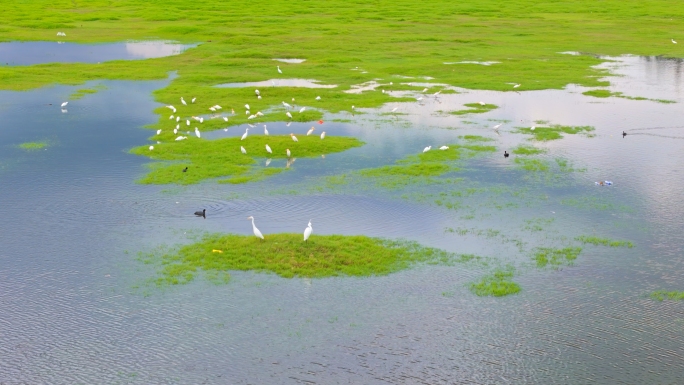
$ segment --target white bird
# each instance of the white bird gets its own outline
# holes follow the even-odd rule
[[[195,103],[196,99],[196,97],[193,97],[191,101],[193,103]]]
[[[529,129],[533,131],[534,129],[535,131],[535,128],[537,127],[533,126]]]
[[[246,150],[243,146],[240,147],[241,149],[242,154],[246,154],[247,153]]]
[[[282,102],[283,106],[284,106],[289,109],[289,108],[293,107],[291,105],[283,101]]]
[[[186,125],[189,126],[190,124],[190,120],[186,120]]]
[[[262,234],[257,228],[254,223],[254,219],[253,216],[251,216],[246,219],[251,219],[252,222],[253,232],[255,236],[264,240],[264,236]]]
[[[293,141],[298,142],[298,139],[296,137],[292,132],[290,135]]]
[[[62,108],[67,106],[68,104],[68,102],[63,102],[61,105]]]
[[[223,117],[223,120],[227,122],[228,120],[228,118],[227,117]]]
[[[180,117],[178,115],[176,118],[177,123],[178,122],[180,121]]]
[[[181,124],[177,124],[176,127],[176,129],[179,129],[180,125]]]
[[[260,91],[257,89],[256,91],[255,89],[255,93],[258,97],[260,95]]]
[[[307,227],[304,231],[303,237],[304,235],[304,241],[306,242],[312,233],[312,229],[311,218],[310,220]]]
[[[195,134],[199,139],[201,136],[200,132],[197,127],[195,129]]]
[[[277,68],[278,73],[282,74],[282,72],[280,68],[279,67],[278,65]]]
[[[248,115],[250,114],[250,111],[248,110],[246,110],[245,114]]]
[[[264,135],[268,136],[269,134],[268,129],[267,131],[267,127],[268,126],[264,125]]]
[[[493,127],[494,130],[498,130],[502,124],[498,124]]]
[[[422,97],[418,97],[417,100],[417,101],[421,101],[424,99]]]
[[[482,101],[478,102],[481,106],[484,106],[486,103]]]
[[[422,92],[424,93],[428,91],[428,88],[424,88]]]
[[[263,98],[259,95],[258,94],[257,99],[261,100]]]
[[[250,110],[250,108],[249,104],[245,104],[245,108],[248,110]]]
[[[309,136],[315,129],[316,128],[312,126],[307,132],[306,135]]]
[[[215,105],[214,108],[218,110],[222,109],[223,108],[219,105]]]
[[[676,43],[678,42],[673,39],[671,39],[671,40],[673,44],[678,44]]]
[[[450,148],[447,146],[442,146],[438,149],[443,150],[447,150]]]
[[[157,131],[157,135],[159,135],[162,131],[163,130],[159,129]]]
[[[325,138],[326,133],[324,130],[321,134],[320,139],[321,137],[321,140]]]
[[[302,107],[299,111],[299,113],[303,113],[305,111],[306,107]]]
[[[351,107],[352,110],[355,110],[355,106],[353,104]]]
[[[154,149],[154,146],[149,146],[149,149],[150,151]]]
[[[291,155],[291,151],[288,149],[286,149],[286,152],[288,159]]]
[[[290,112],[288,112],[290,111],[286,112],[286,116],[288,116],[291,120],[292,118],[292,116]]]
[[[272,151],[269,145],[267,143],[265,146],[266,151],[270,154],[272,154]]]
[[[166,107],[172,110],[173,110],[176,108],[172,105],[167,105]]]
[[[200,117],[199,120],[200,123],[203,123],[203,119],[204,121],[203,117]]]
[[[182,104],[184,105],[188,105],[187,104],[183,97],[180,98]]]
[[[515,88],[517,88],[521,86],[521,84],[516,84],[512,87]]]
[[[176,129],[175,128],[173,132],[175,133],[173,134],[177,134],[178,130],[178,128],[177,128]]]
[[[436,96],[440,94],[441,92],[441,90],[436,92],[432,95]]]
[[[249,128],[246,128],[246,130],[244,134],[242,135],[241,140],[243,140],[247,138],[248,134],[248,132]]]
[[[210,107],[209,110],[213,112],[217,111],[216,110],[215,107]]]
[[[67,35],[63,32],[57,32],[57,36],[65,36]]]
[[[246,119],[250,120],[256,118],[256,116],[255,115],[251,115]]]
[[[187,139],[187,137],[182,136],[178,136],[175,140],[175,141],[179,141]]]
[[[257,116],[263,116],[264,114],[260,111],[259,111],[254,115]]]
[[[385,90],[383,89],[382,88],[382,93],[385,94]]]
[[[395,112],[398,108],[399,107],[396,107],[392,109],[391,112]]]
[[[314,99],[317,100],[321,100],[321,98],[322,97],[318,96]]]
[[[174,119],[175,116],[174,115],[170,115],[169,119]]]
[[[431,146],[428,146],[424,148],[423,153],[425,153],[431,150]]]

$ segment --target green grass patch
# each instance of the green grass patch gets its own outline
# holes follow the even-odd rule
[[[613,240],[606,238],[602,238],[594,236],[588,236],[582,235],[584,236],[579,236],[574,239],[581,242],[585,244],[591,244],[599,246],[618,247],[624,247],[631,248],[635,245],[630,241],[620,240]]]
[[[546,150],[527,145],[519,145],[519,146],[510,151],[514,154],[521,155],[536,155],[541,154],[546,152]]]
[[[458,137],[466,141],[471,142],[489,142],[494,141],[494,139],[476,135],[466,135]]]
[[[513,271],[507,270],[498,270],[484,277],[478,281],[470,284],[469,287],[474,294],[480,296],[489,296],[500,297],[518,293],[521,289],[520,285],[511,280],[514,274]]]
[[[147,145],[134,148],[131,153],[147,156],[156,161],[162,161],[151,164],[148,174],[139,181],[144,184],[179,184],[184,185],[198,183],[206,179],[230,177],[219,182],[238,184],[260,180],[282,172],[284,168],[264,167],[259,166],[256,158],[287,159],[286,150],[290,149],[292,158],[320,157],[321,155],[339,152],[355,147],[361,146],[362,142],[355,138],[347,137],[327,136],[323,141],[317,136],[300,135],[295,143],[289,135],[272,136],[252,135],[241,141],[239,137],[207,140],[188,135],[188,139],[180,141],[172,140],[175,136],[170,129],[153,138],[165,142],[154,145],[154,150],[149,150]],[[274,153],[269,154],[265,148],[267,143]],[[248,154],[241,154],[240,146],[244,146]],[[181,172],[187,166],[187,172]]]
[[[417,263],[438,263],[450,260],[451,254],[441,250],[421,246],[415,242],[397,241],[361,236],[326,235],[312,235],[308,242],[304,242],[301,234],[284,234],[265,234],[265,241],[255,237],[231,234],[206,234],[199,242],[180,247],[176,252],[167,253],[161,256],[162,269],[157,284],[182,284],[193,280],[198,272],[217,272],[226,273],[231,270],[252,271],[273,273],[285,278],[301,277],[320,278],[339,276],[382,276],[408,268]],[[245,219],[245,224],[249,227],[249,221]]]
[[[540,159],[520,158],[515,158],[514,162],[518,165],[519,168],[526,171],[539,172],[544,172],[549,170],[550,166],[548,162],[544,160]]]
[[[43,149],[49,146],[51,144],[47,141],[37,141],[35,142],[27,142],[17,145],[18,148],[28,151],[34,151],[38,150]]]
[[[80,89],[77,90],[69,96],[69,101],[77,100],[81,99],[87,95],[92,94],[94,94],[102,90],[106,89],[106,86],[98,86],[94,88]]]
[[[486,113],[499,107],[493,104],[484,104],[484,105],[477,103],[468,103],[468,104],[463,105],[470,108],[466,109],[460,110],[450,112],[450,114],[455,115],[463,115],[477,113]]]
[[[537,267],[542,268],[549,266],[557,267],[558,266],[571,264],[581,252],[583,248],[577,247],[568,247],[559,249],[557,248],[545,248],[541,247],[535,249],[533,259],[536,261]]]
[[[608,90],[602,89],[594,89],[596,90],[591,90],[583,92],[583,96],[584,95],[600,98],[616,97],[625,99],[634,100],[647,100],[656,102],[660,103],[669,104],[675,103],[677,102],[672,100],[658,99],[653,99],[642,97],[633,97],[625,95],[621,92],[612,92]]]
[[[516,131],[517,132],[533,136],[533,139],[539,141],[546,141],[562,139],[564,134],[572,134],[587,133],[595,130],[594,127],[588,126],[571,126],[551,125],[553,126],[537,127],[533,130],[529,127],[518,127]]]
[[[673,300],[675,301],[684,300],[684,291],[669,291],[659,290],[651,293],[650,297],[654,299],[659,301],[668,300]]]

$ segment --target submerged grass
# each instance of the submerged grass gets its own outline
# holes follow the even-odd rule
[[[28,151],[34,151],[38,150],[43,149],[49,146],[50,144],[46,139],[45,141],[27,142],[17,145],[18,148]]]
[[[533,136],[533,139],[539,141],[546,141],[562,139],[564,134],[572,134],[587,133],[595,130],[594,127],[588,126],[572,126],[553,125],[545,127],[537,127],[533,130],[529,127],[518,127],[517,132]]]
[[[549,266],[557,267],[563,265],[568,265],[572,263],[582,251],[582,248],[578,247],[554,248],[539,247],[535,249],[533,259],[536,261],[537,267],[542,268]]]
[[[660,290],[652,293],[651,293],[650,297],[656,300],[661,301],[662,301],[666,299],[675,301],[684,300],[684,291],[668,291]]]
[[[452,256],[445,251],[421,246],[414,242],[388,240],[363,236],[313,235],[308,242],[303,242],[301,234],[267,234],[264,241],[255,237],[230,234],[207,234],[199,242],[181,247],[177,252],[164,254],[161,258],[162,269],[161,275],[156,282],[161,285],[186,283],[194,279],[198,272],[226,272],[232,270],[252,271],[273,273],[286,278],[300,277],[319,278],[338,276],[374,276],[385,275],[405,269],[416,263],[437,263],[448,262]]]
[[[329,136],[322,140],[317,136],[298,136],[298,142],[294,142],[289,135],[272,136],[250,135],[244,141],[237,137],[209,140],[188,136],[188,139],[176,142],[165,142],[154,145],[154,150],[149,150],[148,146],[142,146],[132,149],[131,153],[147,156],[160,162],[153,163],[148,174],[139,181],[144,184],[166,184],[175,183],[184,185],[198,183],[204,180],[214,178],[231,177],[218,182],[237,184],[260,180],[279,173],[285,169],[260,167],[255,158],[287,159],[286,149],[290,149],[292,158],[320,157],[322,155],[344,151],[350,148],[361,146],[362,142],[355,138],[345,137]],[[171,132],[162,133],[154,138],[171,140],[175,135]],[[265,147],[268,143],[273,153],[269,154]],[[246,149],[247,154],[241,154],[241,145]],[[188,166],[187,173],[181,170]]]
[[[546,150],[531,146],[527,145],[519,145],[519,146],[510,151],[514,154],[521,155],[536,155],[541,154],[546,152]]]
[[[584,236],[579,236],[574,239],[585,244],[591,244],[599,246],[618,247],[624,247],[631,248],[635,245],[630,241],[618,240],[613,240],[606,238],[602,238],[594,236],[586,236],[582,235]]]
[[[665,104],[670,104],[677,102],[672,100],[656,99],[652,99],[643,97],[633,97],[625,95],[621,92],[612,92],[608,90],[602,89],[594,89],[596,90],[591,90],[583,92],[583,96],[584,95],[600,98],[616,97],[625,99],[634,100],[647,100]]]
[[[510,270],[500,270],[495,271],[490,275],[484,277],[478,281],[470,284],[469,287],[473,293],[479,296],[489,296],[500,297],[518,293],[522,289],[519,285],[511,280],[514,274],[514,272]]]
[[[69,100],[72,101],[81,99],[87,95],[92,94],[94,94],[102,90],[106,89],[106,86],[102,85],[93,88],[79,89],[77,90],[69,96]]]

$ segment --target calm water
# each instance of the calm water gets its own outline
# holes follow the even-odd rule
[[[58,86],[27,92],[0,92],[0,218],[0,384],[131,384],[466,383],[489,384],[521,383],[668,384],[684,382],[684,302],[652,302],[647,293],[657,289],[684,290],[682,269],[684,216],[684,133],[680,61],[627,57],[603,65],[622,77],[611,77],[611,89],[632,96],[677,100],[677,104],[586,97],[579,86],[556,91],[508,93],[466,91],[418,103],[390,103],[379,110],[386,113],[397,107],[397,116],[339,114],[325,117],[327,135],[354,135],[368,144],[324,159],[298,159],[289,172],[259,184],[231,186],[210,183],[187,187],[137,185],[133,182],[145,172],[146,159],[127,154],[127,149],[146,142],[151,132],[140,127],[156,121],[151,93],[169,82],[93,82],[86,86],[106,85],[106,89],[69,104],[68,114],[57,106],[79,87]],[[498,299],[475,297],[465,286],[489,271],[475,265],[423,266],[381,278],[284,279],[264,274],[234,272],[230,284],[216,286],[199,279],[187,285],[158,290],[145,284],[156,272],[136,260],[137,252],[182,242],[195,231],[252,233],[247,215],[254,215],[261,232],[302,231],[312,217],[315,234],[343,233],[408,239],[456,252],[475,253],[518,266],[521,294]],[[393,162],[426,146],[457,142],[460,135],[477,134],[495,138],[497,147],[508,150],[527,139],[511,130],[541,120],[557,124],[596,126],[596,137],[575,136],[541,145],[549,150],[543,159],[563,158],[586,170],[552,182],[534,181],[498,153],[471,161],[462,173],[464,187],[475,186],[492,190],[467,202],[463,210],[454,211],[378,189],[344,189],[328,193],[306,193],[319,177]],[[533,268],[529,255],[504,239],[445,232],[446,227],[500,230],[508,239],[524,239],[527,251],[536,246],[561,246],[580,233],[635,241],[635,249],[586,248],[573,266],[554,271]],[[441,113],[480,100],[501,106],[490,113],[456,118]],[[304,133],[311,124],[268,123],[271,134]],[[524,229],[525,219],[553,219],[546,232],[534,233]],[[605,211],[560,204],[564,198],[609,204]],[[50,147],[30,153],[15,147],[22,142],[48,140]],[[204,135],[210,137],[242,135],[246,125]],[[499,118],[507,120],[497,137],[491,128]],[[192,217],[192,211],[207,207],[207,220]],[[613,187],[595,187],[596,180],[613,180]],[[522,198],[495,191],[525,191]],[[352,119],[354,123],[333,123],[334,119]],[[262,133],[260,124],[249,135]],[[508,202],[517,206],[495,208]],[[284,167],[274,160],[269,167]]]
[[[0,65],[28,65],[61,62],[66,63],[95,63],[116,60],[137,60],[177,55],[194,46],[161,41],[154,41],[132,42],[101,44],[82,44],[63,42],[10,42],[0,43]]]

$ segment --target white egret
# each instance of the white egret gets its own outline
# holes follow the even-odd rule
[[[247,154],[247,153],[246,149],[242,146],[240,147],[242,154]]]
[[[177,128],[176,129],[175,128],[173,132],[175,133],[173,134],[177,134],[178,130],[178,128]]]
[[[291,157],[291,151],[288,149],[286,149],[286,153],[288,158]]]
[[[478,104],[481,104],[479,105],[484,106],[486,103],[482,101],[478,102]]]
[[[307,132],[306,135],[309,136],[315,129],[316,128],[312,126]]]
[[[173,110],[176,108],[172,105],[167,105],[166,107],[172,110]]]
[[[250,120],[256,118],[256,116],[255,115],[251,115],[246,119]]]
[[[312,229],[311,218],[310,220],[307,227],[304,231],[303,237],[304,235],[304,241],[306,242],[312,233]]]
[[[396,107],[392,109],[391,112],[395,112],[398,108],[399,107]]]
[[[222,107],[221,106],[217,104],[217,105],[214,106],[214,108],[218,110],[222,109]]]
[[[282,102],[283,106],[284,106],[289,109],[289,108],[293,107],[291,105],[283,101]]]
[[[182,136],[178,136],[175,140],[175,141],[179,141],[187,139],[187,137]]]
[[[326,133],[327,132],[323,131],[320,136],[321,140],[325,138]]]
[[[279,66],[277,66],[277,69],[278,73],[282,74],[282,72]]]
[[[498,124],[493,127],[494,130],[498,130],[501,126],[503,124]]]
[[[385,94],[385,90],[383,89],[382,88],[382,93]]]
[[[246,130],[244,134],[242,135],[241,140],[243,140],[247,138],[248,134],[248,132],[249,128],[246,128]]]
[[[512,87],[515,88],[517,88],[521,86],[521,84],[516,84]]]
[[[438,149],[443,150],[447,150],[450,148],[447,146],[442,146]]]
[[[200,117],[199,120],[200,123],[203,123],[203,119],[204,121],[203,117]]]
[[[267,127],[268,126],[264,125],[264,135],[268,136],[269,134],[268,129],[267,131]]]
[[[154,149],[154,146],[149,146],[149,149],[150,151]]]
[[[428,146],[424,148],[423,153],[425,153],[431,150],[431,146]]]
[[[421,101],[424,99],[422,97],[418,97],[417,100],[417,101]]]
[[[262,98],[259,94],[257,97],[258,100],[261,100]]]
[[[227,117],[223,117],[223,119],[226,123],[228,120],[228,118]]]
[[[317,100],[321,100],[321,98],[322,97],[318,96],[314,99]]]
[[[197,127],[195,129],[195,134],[199,139],[201,136],[200,132]]]
[[[432,95],[436,96],[440,94],[441,92],[441,90],[436,92]]]
[[[298,139],[296,137],[292,132],[290,135],[293,141],[298,142]]]
[[[254,219],[253,216],[251,216],[246,219],[251,219],[252,222],[253,232],[255,236],[264,240],[264,236],[262,234],[257,228],[254,223]]]
[[[265,146],[266,151],[270,154],[272,154],[272,151],[269,145],[267,143]]]
[[[178,122],[180,121],[180,117],[178,115],[176,118],[177,123]]]
[[[388,83],[391,85],[393,85],[393,82]]]
[[[170,115],[169,119],[173,119],[176,117],[173,115],[174,114]]]
[[[184,105],[188,105],[187,104],[183,97],[180,98],[182,104]]]
[[[424,93],[428,91],[428,88],[424,88],[422,91],[422,93]]]
[[[355,110],[355,106],[353,104],[351,107],[352,110]]]
[[[260,91],[257,89],[256,91],[255,89],[255,93],[258,97],[260,95]]]
[[[303,113],[306,109],[306,107],[302,107],[299,111],[299,113]]]
[[[195,103],[196,99],[196,97],[193,97],[191,101],[193,103]]]
[[[62,108],[67,106],[68,104],[68,100],[67,102],[63,102],[61,105]]]
[[[248,115],[250,114],[250,111],[248,110],[246,110],[245,114]]]
[[[209,110],[213,112],[217,111],[216,110],[214,107],[210,107]]]
[[[163,130],[159,129],[157,131],[157,135],[159,135],[162,131]]]
[[[181,124],[177,124],[176,127],[176,129],[179,129],[180,125]]]
[[[295,100],[294,96],[291,100],[293,103]]]
[[[671,39],[671,40],[673,44],[678,44],[676,43],[678,42],[673,39]]]
[[[257,116],[263,116],[264,114],[260,111],[259,111],[254,115]]]
[[[249,104],[245,104],[245,108],[248,110],[250,110],[250,108]]]
[[[534,131],[536,127],[534,126],[533,126],[529,129],[533,131]]]
[[[231,109],[232,116],[233,115],[235,115],[235,113],[234,109]]]
[[[286,112],[286,116],[288,116],[291,120],[292,118],[292,116],[290,112],[288,112],[290,111]]]
[[[186,125],[189,126],[190,124],[190,120],[186,120]]]

